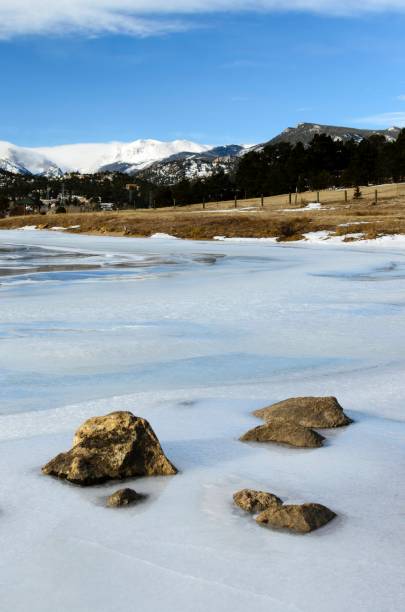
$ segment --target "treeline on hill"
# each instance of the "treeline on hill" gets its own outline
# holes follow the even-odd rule
[[[232,199],[236,194],[239,198],[277,195],[285,193],[300,192],[341,187],[405,181],[405,128],[394,143],[387,141],[384,136],[375,135],[358,143],[352,140],[347,142],[337,141],[326,135],[316,135],[310,145],[306,147],[301,143],[294,145],[283,143],[265,146],[262,150],[249,153],[242,157],[233,176],[221,173],[204,180],[184,181],[173,187],[159,190],[157,196],[161,205],[174,199],[179,203],[195,203],[207,200],[219,200]]]
[[[51,178],[40,176],[11,174],[4,171],[0,173],[0,213],[5,212],[12,202],[28,199],[32,208],[39,210],[42,199],[55,199],[63,193],[63,202],[72,204],[77,196],[81,196],[92,202],[111,202],[116,208],[184,205],[209,201],[219,201],[237,198],[268,196],[299,191],[314,190],[401,181],[405,180],[405,128],[395,142],[389,142],[383,136],[375,135],[358,143],[337,141],[326,135],[316,135],[310,145],[281,143],[265,146],[262,150],[249,153],[241,158],[233,174],[226,174],[222,171],[210,177],[193,180],[184,180],[170,187],[160,187],[143,180],[117,172],[89,175],[71,174],[63,177]],[[132,182],[138,187],[130,194],[125,186]]]
[[[326,189],[332,187],[338,187],[374,184],[392,181],[399,182],[405,178],[405,128],[394,143],[387,141],[384,136],[376,135],[357,143],[352,140],[347,142],[337,141],[326,135],[316,135],[311,144],[306,148],[300,143],[294,146],[284,143],[265,147],[262,151],[248,154],[241,159],[235,178],[236,183],[250,194],[257,196],[261,194],[274,195],[298,191]]]

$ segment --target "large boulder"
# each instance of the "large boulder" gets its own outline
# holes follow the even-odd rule
[[[345,413],[335,397],[298,397],[288,399],[274,404],[254,412],[254,415],[267,421],[276,417],[290,420],[308,428],[334,428],[349,425],[352,421]]]
[[[247,512],[254,513],[259,513],[273,506],[282,504],[282,500],[276,496],[270,493],[248,489],[244,489],[234,494],[233,497],[234,503],[239,507]]]
[[[138,493],[132,489],[129,488],[126,488],[118,490],[107,498],[107,506],[112,507],[120,507],[130,505],[143,500],[145,496]]]
[[[324,440],[323,436],[316,432],[295,422],[280,418],[275,418],[262,425],[250,430],[240,438],[241,441],[272,442],[282,444],[286,444],[294,447],[303,448],[318,448],[322,446]]]
[[[302,534],[313,531],[325,525],[333,519],[337,515],[332,511],[323,505],[317,504],[309,503],[301,505],[273,505],[258,515],[256,518],[257,523],[267,527],[285,529]]]
[[[44,474],[57,476],[79,485],[86,486],[103,482],[112,479],[120,479],[141,476],[173,475],[177,473],[176,469],[166,457],[156,436],[150,425],[145,419],[135,416],[129,412],[115,412],[105,416],[90,418],[78,429],[74,437],[72,449],[67,452],[59,454],[42,468]]]

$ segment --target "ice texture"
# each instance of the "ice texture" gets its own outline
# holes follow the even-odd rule
[[[275,244],[270,241],[189,242],[160,237],[151,240],[70,235],[65,233],[0,231],[0,528],[2,547],[0,558],[0,609],[21,612],[121,612],[140,609],[144,612],[241,612],[246,610],[284,612],[395,612],[403,609],[405,593],[404,471],[405,467],[405,324],[405,248],[400,242],[356,244]],[[70,448],[73,432],[87,417],[125,409],[149,420],[169,457],[180,471],[176,477],[129,480],[124,484],[150,496],[141,505],[114,511],[104,507],[105,500],[122,482],[83,489],[41,475],[40,467],[58,452]],[[239,443],[238,436],[261,422],[250,414],[254,409],[297,395],[336,395],[355,423],[348,428],[322,432],[328,438],[324,448],[299,450],[273,445]],[[271,491],[288,503],[317,502],[332,508],[339,517],[322,529],[305,537],[259,528],[252,518],[233,506],[232,494],[243,488]]]

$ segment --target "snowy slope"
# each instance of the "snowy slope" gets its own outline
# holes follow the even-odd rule
[[[159,185],[172,185],[177,183],[184,179],[191,180],[198,178],[204,178],[212,176],[219,172],[232,173],[235,169],[239,158],[249,150],[249,146],[243,145],[226,145],[228,146],[217,147],[201,153],[182,153],[154,163],[150,165],[142,171],[137,173],[143,178]],[[126,172],[131,173],[131,169],[125,169]]]
[[[61,174],[60,169],[56,163],[48,158],[46,155],[29,148],[19,147],[8,142],[4,141],[0,141],[0,169],[17,174],[30,174],[57,175]]]
[[[29,174],[29,173],[26,168],[25,168],[19,164],[12,161],[6,157],[2,158],[0,158],[0,169],[13,174]]]

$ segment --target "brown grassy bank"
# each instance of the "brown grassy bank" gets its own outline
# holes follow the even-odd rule
[[[303,210],[307,201],[298,204],[299,211],[296,204],[285,204],[286,196],[265,199],[263,209],[259,200],[240,201],[238,210],[233,208],[233,203],[210,204],[203,210],[201,204],[184,208],[167,208],[152,210],[101,212],[52,215],[30,215],[0,219],[0,229],[14,229],[29,225],[47,229],[57,226],[68,228],[80,225],[80,229],[68,229],[77,233],[100,234],[140,237],[147,237],[155,233],[167,233],[180,238],[200,240],[209,240],[219,235],[229,237],[278,237],[282,240],[293,240],[300,239],[304,233],[325,230],[337,235],[360,234],[365,238],[374,238],[381,235],[392,234],[405,234],[405,193],[400,195],[390,186],[391,190],[388,197],[383,197],[383,189],[377,205],[372,197],[365,197],[360,200],[344,202],[341,193],[335,194],[335,199],[322,203],[321,208],[316,210]]]

